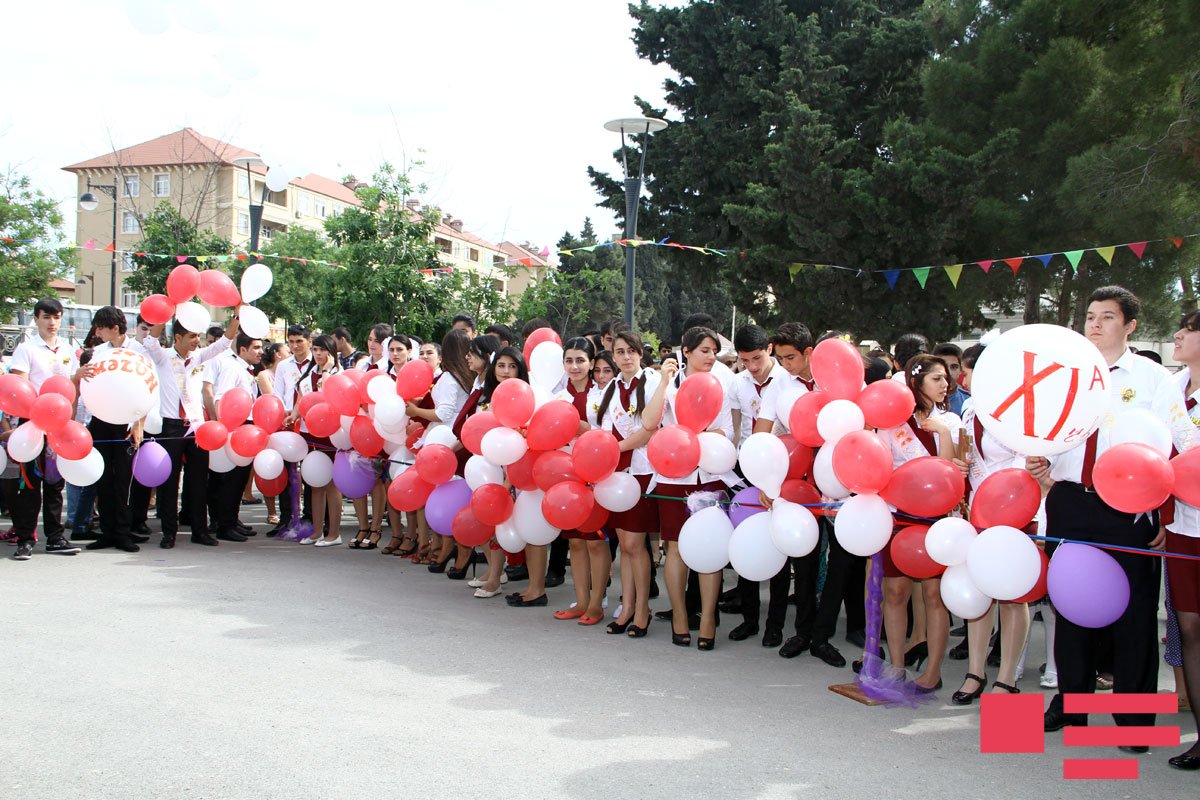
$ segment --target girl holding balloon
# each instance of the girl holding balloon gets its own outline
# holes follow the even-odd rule
[[[386,488],[381,480],[375,483],[367,497],[355,498],[353,504],[359,527],[356,537],[349,546],[354,549],[375,549],[381,536],[386,506]],[[369,330],[367,340],[368,358],[359,363],[358,368],[368,373],[376,371],[386,372],[390,366],[389,357],[389,345],[393,335],[393,327],[385,323],[378,323]],[[370,514],[368,510],[368,497],[370,501]]]
[[[673,609],[672,644],[685,647],[691,644],[685,598],[688,570],[680,555],[678,541],[681,529],[688,517],[687,498],[697,492],[720,492],[739,483],[737,475],[732,472],[722,475],[708,473],[693,463],[680,463],[681,453],[671,452],[656,465],[657,493],[666,497],[657,501],[662,540],[668,544],[665,577]],[[720,397],[707,398],[720,408],[713,420],[681,419],[680,393],[685,379],[711,373],[720,349],[719,337],[714,330],[695,326],[684,333],[681,345],[685,366],[681,373],[674,359],[666,359],[661,368],[663,380],[648,403],[642,419],[647,428],[658,429],[662,425],[693,425],[692,435],[699,433],[694,427],[720,432],[730,440],[734,440],[733,397],[719,380],[702,382],[706,392],[716,392]],[[701,621],[697,648],[710,651],[715,648],[716,615],[722,575],[718,571],[699,575],[701,595]],[[677,431],[670,431],[671,438],[675,440]],[[654,434],[669,433],[669,429]],[[689,465],[693,469],[683,472]]]
[[[335,483],[330,479],[324,485],[315,486],[310,483],[314,530],[310,536],[300,541],[300,544],[314,544],[321,547],[342,544],[340,530],[342,507],[342,497]],[[320,391],[322,385],[327,378],[341,371],[336,355],[336,344],[331,336],[323,334],[313,339],[311,347],[311,361],[299,377],[297,385],[298,398]],[[289,427],[300,418],[300,433],[310,443],[310,452],[319,450],[327,454],[333,452],[334,448],[329,437],[316,437],[308,431],[307,424],[300,417],[299,408],[302,403],[298,402],[285,421],[285,427]],[[327,533],[322,537],[322,528],[327,526]]]
[[[914,414],[904,425],[879,432],[890,448],[895,468],[919,458],[934,456],[953,461],[962,473],[966,473],[966,463],[956,458],[956,442],[963,429],[961,418],[947,410],[946,399],[949,389],[949,369],[941,358],[928,355],[916,355],[905,364],[905,380],[916,401]],[[905,642],[907,626],[907,613],[913,581],[897,568],[890,557],[890,544],[883,549],[884,626],[892,665],[903,671],[906,660]],[[949,617],[940,595],[940,578],[930,578],[920,582],[926,612],[927,656],[925,669],[914,683],[918,692],[930,693],[941,687],[941,667],[949,636]]]
[[[410,421],[410,429],[420,436],[437,415],[437,402],[434,398],[434,391],[447,373],[441,369],[441,346],[433,341],[420,344],[418,357],[430,366],[433,372],[433,382],[426,394],[415,403],[411,401],[405,405]],[[435,558],[442,546],[441,537],[431,531],[427,523],[423,508],[413,512],[417,520],[418,539],[416,552],[412,554],[412,560],[414,565],[429,565],[435,563]],[[454,385],[454,377],[448,377],[449,382]],[[420,411],[421,415],[414,415],[412,411]]]
[[[607,634],[626,634],[634,638],[646,636],[650,620],[651,559],[646,537],[660,528],[657,500],[646,496],[654,474],[645,449],[652,431],[642,423],[648,398],[656,396],[663,379],[659,370],[642,368],[642,340],[636,332],[623,329],[614,335],[612,357],[618,372],[601,396],[596,414],[600,428],[611,431],[618,440],[621,454],[616,474],[626,474],[636,480],[622,479],[633,496],[624,498],[626,510],[613,513],[609,522],[616,530],[621,552],[620,567],[622,601],[620,614],[607,627]],[[620,487],[622,478],[614,484]]]
[[[385,495],[384,503],[392,536],[389,546],[383,549],[382,553],[404,557],[411,557],[418,550],[419,524],[417,512],[411,512],[407,514],[406,524],[402,524],[401,513],[386,502],[386,486],[382,480],[376,485]],[[410,360],[410,338],[396,332],[392,337],[387,340],[385,349],[388,355],[387,375],[395,379],[403,366]],[[405,543],[411,543],[411,547],[404,547]],[[369,543],[366,549],[373,549]]]

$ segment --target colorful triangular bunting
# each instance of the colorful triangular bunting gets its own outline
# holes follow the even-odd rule
[[[1083,250],[1075,250],[1066,252],[1063,254],[1069,262],[1073,272],[1077,271],[1077,268],[1084,252]]]
[[[993,260],[987,260],[985,261],[974,262],[986,273],[990,272],[989,271],[991,266],[994,262]]]
[[[1043,267],[1047,267],[1049,263],[1053,258],[1054,254],[1041,254],[1034,257],[1042,262]]]
[[[1177,249],[1179,249],[1183,242],[1183,237],[1172,237],[1170,240]]]
[[[913,273],[922,289],[925,288],[931,268],[930,267],[914,268]]]
[[[956,288],[962,272],[963,265],[959,264],[957,265],[945,266],[944,269],[947,275],[951,281],[953,286]]]
[[[1095,248],[1096,251],[1110,266],[1115,252],[1115,246],[1103,247]]]
[[[1004,259],[1004,263],[1008,265],[1015,276],[1024,261],[1024,257],[1014,257],[1010,258]]]
[[[900,270],[896,269],[892,269],[890,270],[883,270],[882,273],[886,280],[890,288],[894,290],[899,276]]]
[[[1147,242],[1143,241],[1144,242],[1130,243],[1126,245],[1140,261],[1147,246]]]

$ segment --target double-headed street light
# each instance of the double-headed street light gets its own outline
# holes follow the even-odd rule
[[[626,204],[625,225],[625,240],[636,239],[637,215],[650,133],[660,131],[667,127],[666,121],[655,118],[636,117],[615,119],[603,124],[606,130],[619,133],[621,137],[621,151],[625,177],[624,183]],[[625,307],[624,322],[632,328],[634,324],[634,290],[636,262],[636,248],[627,244],[625,251]],[[642,135],[640,159],[636,176],[630,175],[626,137],[631,137]]]
[[[117,184],[115,180],[113,184],[93,184],[89,177],[87,185],[89,191],[80,196],[79,203],[81,209],[88,212],[96,210],[99,204],[98,199],[90,190],[95,189],[109,195],[112,200],[112,248],[110,305],[117,306],[118,249],[116,245],[117,233]],[[93,282],[93,300],[96,286]]]

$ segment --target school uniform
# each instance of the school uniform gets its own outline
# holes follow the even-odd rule
[[[1163,384],[1156,396],[1153,409],[1158,417],[1166,421],[1171,430],[1175,453],[1184,453],[1200,444],[1200,408],[1196,407],[1200,398],[1200,390],[1187,396],[1190,374],[1189,368],[1184,368]],[[1200,556],[1200,509],[1175,497],[1171,516],[1164,513],[1163,519],[1166,529],[1165,549],[1169,552]],[[1176,612],[1200,613],[1200,561],[1168,557],[1165,564],[1171,603]]]
[[[225,474],[210,471],[210,486],[216,485],[210,493],[216,500],[216,524],[219,538],[241,531],[243,535],[249,530],[251,535],[255,532],[241,524],[239,519],[240,503],[244,489],[253,469],[252,465],[236,466]],[[248,392],[251,398],[258,397],[258,386],[253,374],[253,368],[237,354],[230,352],[209,361],[206,365],[205,383],[212,383],[214,402],[219,410],[220,399],[231,389],[240,388]]]
[[[627,381],[620,375],[614,378],[601,395],[597,409],[598,427],[611,432],[620,442],[643,429],[642,416],[646,402],[654,395],[661,380],[661,373],[654,369],[644,368]],[[622,452],[617,469],[627,472],[637,478],[643,495],[632,509],[610,515],[610,523],[616,528],[630,532],[651,533],[660,530],[657,500],[645,497],[655,476],[644,446]]]
[[[110,423],[93,416],[88,426],[97,450],[104,459],[104,471],[96,486],[97,509],[102,537],[87,548],[98,549],[116,543],[132,542],[132,442],[126,440],[132,426]],[[98,364],[111,352],[117,349],[129,350],[145,356],[145,348],[130,336],[126,336],[123,342],[115,347],[106,341],[93,349],[92,364]]]

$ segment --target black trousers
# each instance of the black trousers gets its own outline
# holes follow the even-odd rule
[[[228,531],[234,529],[239,521],[240,504],[246,484],[252,472],[252,464],[241,467],[236,467],[224,474],[210,472],[210,481],[212,476],[219,476],[219,487],[216,493],[216,518],[218,531]]]
[[[1129,605],[1120,618],[1105,629],[1082,628],[1059,615],[1055,635],[1055,657],[1058,668],[1059,693],[1051,700],[1051,708],[1062,712],[1063,695],[1069,693],[1094,693],[1098,669],[1099,643],[1107,634],[1113,638],[1112,667],[1114,693],[1155,693],[1157,689],[1159,643],[1157,613],[1161,580],[1159,559],[1143,555],[1105,551],[1119,563],[1128,578],[1131,592]],[[1144,515],[1135,522],[1135,515],[1117,511],[1106,505],[1096,493],[1087,491],[1079,484],[1060,482],[1053,486],[1046,499],[1047,529],[1049,535],[1107,544],[1143,548],[1155,537],[1157,527],[1153,519]],[[1155,714],[1114,714],[1118,726],[1154,726]]]
[[[820,565],[820,552],[818,547],[810,554],[802,557],[789,559],[794,575],[797,604],[795,631],[798,636],[813,637],[817,608],[817,587]]]
[[[182,438],[188,430],[188,422],[174,419],[164,419],[161,444],[171,457],[171,471],[167,480],[158,487],[156,506],[164,535],[177,535],[179,527],[179,502],[181,481],[189,510],[192,535],[202,535],[208,532],[206,512],[208,485],[208,452],[197,446],[194,437]]]
[[[844,602],[846,608],[847,632],[865,629],[865,605],[864,596],[866,559],[849,553],[839,544],[833,530],[833,524],[823,517],[817,521],[828,542],[828,557],[825,581],[821,594],[812,631],[812,642],[828,642],[835,634],[839,613]]]
[[[154,489],[141,485],[135,478],[131,483],[130,496],[131,529],[136,530],[147,523],[150,499]]]
[[[62,513],[64,481],[51,484],[44,482],[45,450],[35,459],[22,465],[22,479],[14,480],[8,496],[14,530],[20,542],[35,540],[39,511],[42,516],[42,526],[46,541],[63,537]]]
[[[781,631],[785,623],[791,582],[791,566],[786,565],[768,582],[769,586],[768,608],[766,618],[766,628]],[[741,606],[741,611],[746,623],[757,626],[761,609],[760,582],[748,580],[739,575],[737,585]]]
[[[94,417],[88,427],[95,443],[94,447],[103,456],[104,470],[97,484],[97,507],[102,535],[107,538],[129,538],[131,531],[130,493],[132,479],[132,443],[125,438],[128,434],[127,426],[108,423]]]
[[[569,550],[569,540],[560,536],[551,543],[548,558],[547,572],[559,575],[565,575]]]

